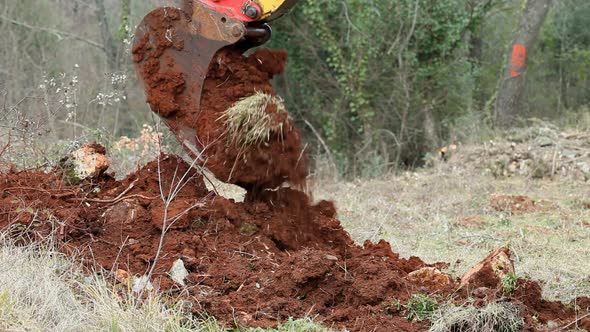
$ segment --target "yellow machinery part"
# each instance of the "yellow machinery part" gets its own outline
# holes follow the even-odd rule
[[[256,2],[259,4],[262,10],[262,14],[260,20],[265,21],[271,21],[283,15],[296,4],[300,0],[257,0]]]

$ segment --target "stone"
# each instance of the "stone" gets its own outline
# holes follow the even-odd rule
[[[126,283],[129,281],[130,275],[128,271],[122,269],[118,269],[115,274],[115,276],[116,280],[122,283]]]
[[[69,154],[63,166],[67,178],[71,183],[76,184],[88,178],[95,178],[105,172],[111,164],[106,156],[106,149],[100,145],[95,143],[91,143],[89,144],[85,144]]]
[[[482,287],[494,288],[498,287],[503,279],[510,274],[515,274],[514,264],[511,258],[510,249],[503,247],[495,249],[481,262],[470,269],[461,279],[460,288],[467,287],[473,288]]]
[[[412,272],[407,275],[407,280],[413,283],[421,285],[431,290],[436,290],[449,285],[452,283],[452,277],[449,275],[440,271],[439,269],[432,267],[424,267],[420,269]]]
[[[182,286],[185,286],[185,281],[184,283],[185,278],[189,275],[189,273],[185,267],[184,263],[182,259],[178,259],[173,263],[172,267],[169,272],[169,275],[173,281]]]
[[[151,291],[154,289],[152,284],[149,279],[148,276],[144,275],[145,276],[138,277],[133,279],[133,283],[132,290],[133,293],[138,294],[144,291]]]

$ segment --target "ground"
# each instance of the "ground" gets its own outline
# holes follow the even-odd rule
[[[334,199],[338,208],[338,215],[344,226],[356,241],[385,239],[391,243],[393,250],[406,257],[415,255],[429,262],[445,261],[451,263],[448,271],[460,276],[470,267],[477,263],[494,247],[509,246],[513,252],[518,275],[544,282],[545,295],[552,299],[570,300],[576,297],[590,295],[590,279],[587,272],[590,268],[590,216],[588,183],[559,179],[543,179],[535,180],[517,176],[500,179],[474,170],[469,173],[454,171],[442,164],[436,168],[405,173],[372,180],[358,180],[350,182],[318,181],[314,188],[315,198]],[[507,210],[497,210],[491,205],[494,195],[524,195],[539,203],[540,207],[524,213],[511,213]]]
[[[568,319],[537,321],[534,314],[526,323],[543,331],[555,326],[574,328],[585,315],[586,302],[576,304],[575,299],[590,296],[590,283],[587,275],[590,233],[590,194],[584,177],[568,177],[570,168],[558,167],[561,173],[539,177],[521,172],[505,172],[498,174],[492,166],[501,164],[496,159],[504,160],[504,155],[490,150],[486,144],[452,146],[452,155],[435,155],[429,166],[411,171],[397,172],[372,179],[341,180],[333,178],[333,172],[317,169],[309,179],[309,191],[315,202],[330,200],[336,204],[337,216],[344,228],[359,245],[368,239],[375,243],[382,239],[390,243],[393,252],[406,259],[418,255],[425,263],[449,262],[448,267],[436,265],[453,278],[459,278],[493,249],[500,247],[509,247],[517,270],[513,281],[502,279],[502,287],[521,294],[536,294],[537,287],[522,280],[537,280],[542,285],[544,298],[571,303],[563,307],[581,311]],[[0,255],[1,266],[11,266],[0,274],[2,288],[0,324],[7,330],[84,330],[96,325],[113,331],[160,330],[180,331],[221,330],[220,323],[210,316],[189,318],[190,302],[177,302],[182,292],[150,294],[147,302],[136,298],[133,289],[138,285],[121,283],[120,270],[113,278],[108,257],[97,253],[102,259],[88,265],[88,250],[68,256],[58,253],[55,239],[30,246],[16,246],[10,237],[3,237],[4,248]],[[477,317],[484,322],[503,322],[506,332],[522,323],[514,313],[518,308],[500,300],[478,309],[462,310],[451,297],[438,297],[419,292],[404,280],[409,296],[397,295],[399,300],[381,309],[397,317],[396,324],[406,319],[430,319],[405,327],[411,330],[447,331],[447,318]],[[351,256],[326,254],[328,268],[317,270],[329,276],[340,271],[343,286],[348,277],[346,256],[351,271],[367,271],[383,265],[363,266],[355,255],[393,255],[383,246],[368,247]],[[150,192],[153,163],[142,171],[140,183],[132,177],[120,183],[108,178],[103,186],[118,197],[119,189],[132,196]],[[294,264],[293,276],[283,275],[280,279],[298,278],[297,271],[317,268],[317,262],[296,263],[308,253],[323,253],[303,248],[297,249],[295,241],[285,255],[276,250],[274,260],[281,264]],[[338,331],[344,326],[325,313],[285,323],[279,331],[320,331],[327,317],[332,323],[327,324]],[[247,212],[254,218],[252,223],[238,224],[239,238],[248,237],[265,223],[255,212]],[[239,201],[244,200],[244,191],[233,186],[213,183],[219,195]],[[53,199],[75,200],[79,195],[63,187]],[[111,209],[116,199],[103,199],[107,203],[103,211],[111,218],[118,218]],[[173,170],[175,157],[169,157],[161,161],[163,169]],[[93,217],[100,209],[100,198],[88,201],[97,204],[99,208],[83,214]],[[70,244],[80,245],[84,236],[72,235]],[[196,181],[193,185],[201,197],[206,192]],[[106,243],[118,240],[112,237],[99,237]],[[180,193],[181,200],[190,198],[191,193]],[[305,281],[311,292],[318,285]],[[16,209],[19,216],[33,211]],[[232,225],[218,224],[233,233]],[[78,264],[79,257],[87,261],[83,268]],[[550,160],[566,163],[548,153]],[[320,206],[318,211],[330,211],[329,206]],[[122,251],[110,253],[117,256],[130,253]],[[255,271],[254,279],[265,275]],[[171,264],[173,256],[162,259]],[[365,331],[362,327],[355,326],[352,330]],[[324,287],[335,285],[323,280]],[[221,207],[234,209],[226,202]],[[28,192],[21,197],[35,197]],[[525,148],[519,145],[509,151]],[[241,312],[234,317],[243,320]],[[257,250],[246,245],[244,250]],[[526,140],[518,144],[533,144]],[[500,140],[495,146],[504,146]],[[117,159],[116,152],[110,159]]]

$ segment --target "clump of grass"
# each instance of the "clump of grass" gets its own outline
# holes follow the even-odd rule
[[[252,328],[244,330],[247,332],[328,332],[333,331],[321,326],[312,320],[314,319],[307,317],[309,318],[297,319],[299,320],[290,319],[282,325],[274,329],[270,329]]]
[[[288,114],[281,98],[262,92],[257,92],[252,95],[241,99],[223,113],[217,120],[222,121],[226,127],[226,132],[229,138],[230,143],[235,143],[241,146],[247,146],[261,143],[269,140],[271,133],[278,133],[282,136],[285,121],[283,120],[288,118]],[[271,112],[266,110],[273,105],[276,108]]]
[[[492,302],[481,308],[476,308],[472,306],[461,306],[449,305],[442,307],[434,313],[431,319],[433,324],[428,332],[449,332],[453,331],[472,332],[488,331],[493,332],[516,332],[522,329],[524,322],[517,307],[509,302],[501,302],[503,303]]]
[[[167,331],[177,332],[196,330],[200,323],[186,314],[184,304],[180,302],[170,303],[156,294],[151,294],[140,303],[130,294],[122,297],[115,287],[98,274],[84,275],[81,267],[65,256],[48,247],[31,246],[17,247],[0,236],[0,283],[0,330],[5,331]]]
[[[433,299],[426,295],[422,294],[413,294],[407,304],[404,306],[406,310],[406,319],[411,320],[419,320],[430,319],[434,312],[438,307],[438,303]]]
[[[517,277],[514,273],[510,273],[503,277],[501,281],[502,291],[505,296],[509,296],[513,294],[517,287],[518,278]]]

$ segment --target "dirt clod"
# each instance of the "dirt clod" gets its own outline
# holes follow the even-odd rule
[[[219,179],[225,182],[239,185],[247,189],[260,188],[275,188],[286,182],[296,186],[303,185],[308,173],[308,161],[299,130],[294,126],[286,111],[278,111],[276,102],[257,112],[264,112],[264,125],[275,129],[263,135],[264,139],[247,140],[250,144],[241,144],[244,140],[232,136],[227,123],[223,121],[225,112],[241,100],[262,93],[275,101],[279,100],[270,82],[272,78],[284,71],[287,55],[285,51],[257,50],[248,56],[243,56],[243,49],[229,46],[218,51],[210,63],[204,81],[198,69],[207,64],[190,62],[191,56],[196,57],[198,53],[191,53],[193,46],[183,38],[190,20],[182,11],[173,8],[151,12],[145,19],[140,34],[136,36],[132,52],[137,69],[143,83],[151,109],[163,119],[192,158],[197,159]],[[234,133],[248,131],[238,123],[234,123]],[[243,114],[252,114],[248,109]],[[186,65],[187,60],[194,65]]]
[[[461,279],[460,286],[473,288],[482,287],[495,288],[499,286],[503,278],[511,274],[515,273],[514,265],[508,248],[503,247],[495,249],[481,262],[470,269]]]
[[[534,200],[527,196],[517,195],[492,195],[490,200],[490,204],[493,209],[497,211],[504,212],[511,214],[520,214],[533,212],[539,209],[539,208]]]

